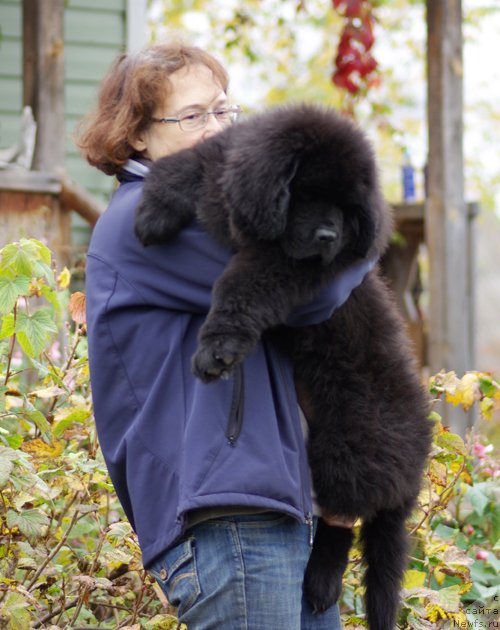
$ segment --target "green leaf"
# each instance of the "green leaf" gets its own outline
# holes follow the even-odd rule
[[[13,314],[9,314],[1,318],[0,335],[0,340],[5,339],[10,337],[14,334],[15,328],[15,319]]]
[[[18,313],[15,331],[16,331],[18,340],[24,352],[29,356],[38,356],[43,350],[51,333],[57,332],[57,328],[54,322],[52,314],[49,309],[42,308],[29,315],[23,312]]]
[[[493,383],[492,376],[482,375],[479,379],[479,383],[482,393],[486,396],[492,398],[496,395],[497,389]]]
[[[11,269],[16,274],[26,276],[30,279],[33,275],[33,269],[32,265],[33,257],[33,252],[29,253],[29,248],[22,247],[21,243],[13,243],[5,246],[2,250],[2,254],[1,263],[3,267]]]
[[[45,513],[38,509],[34,508],[35,509],[29,509],[18,513],[13,510],[8,510],[6,517],[7,525],[9,528],[18,527],[21,533],[25,535],[29,539],[33,540],[42,536],[44,532],[44,528],[49,525],[49,519]]]
[[[464,443],[463,439],[458,435],[453,433],[447,432],[442,432],[437,436],[436,441],[437,445],[448,450],[459,454],[464,456],[467,455],[467,450]]]
[[[50,266],[52,259],[52,253],[50,249],[44,244],[40,241],[32,238],[29,242],[33,243],[36,247],[39,258],[47,265]]]
[[[30,557],[23,557],[18,560],[17,568],[22,569],[29,569],[36,570],[39,566],[38,562],[34,559]]]
[[[12,449],[19,449],[22,444],[23,444],[24,440],[23,436],[18,434],[14,435],[9,435],[5,438],[7,442]]]
[[[10,476],[14,467],[14,464],[12,460],[7,458],[3,458],[0,452],[0,489],[6,485],[10,478]]]
[[[14,591],[9,593],[2,607],[2,613],[8,618],[8,624],[6,627],[10,630],[25,630],[30,627],[31,616],[28,609],[26,600],[17,592]]]
[[[51,439],[51,427],[45,416],[42,412],[35,408],[31,408],[24,412],[29,419],[34,422],[37,427],[44,436]]]
[[[172,615],[166,614],[158,614],[152,618],[143,622],[145,630],[175,630],[179,628],[181,630],[187,630],[187,627],[183,624],[179,624],[178,619]]]
[[[488,496],[484,493],[483,493],[481,488],[477,486],[469,487],[467,489],[466,495],[472,506],[477,515],[481,517],[484,513],[488,505],[490,500]]]
[[[0,276],[0,313],[5,314],[11,312],[15,305],[17,300],[20,295],[27,295],[29,291],[29,278],[25,276],[20,276],[12,278],[4,276]]]
[[[59,436],[70,426],[75,422],[80,423],[84,422],[92,413],[86,409],[70,408],[67,414],[61,417],[54,425],[52,430],[55,437]]]
[[[440,589],[438,592],[438,600],[439,604],[445,611],[450,612],[458,612],[459,610],[461,594],[460,591],[460,585],[457,584],[446,588]]]
[[[129,523],[124,521],[121,521],[110,524],[109,528],[105,536],[111,541],[116,544],[121,542],[132,534],[132,529]]]
[[[45,284],[41,288],[41,293],[54,308],[58,314],[61,310],[61,305],[57,291]]]

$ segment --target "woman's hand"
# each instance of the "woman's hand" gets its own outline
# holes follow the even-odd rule
[[[323,513],[321,517],[324,522],[329,526],[334,527],[338,527],[350,529],[354,526],[356,520],[355,518],[340,516],[342,515],[335,515],[327,514]]]

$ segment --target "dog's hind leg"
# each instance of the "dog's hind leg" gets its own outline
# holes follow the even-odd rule
[[[353,539],[352,529],[325,525],[323,520],[319,519],[312,550],[306,570],[304,582],[304,588],[305,594],[314,612],[324,612],[338,601],[342,587],[342,579],[348,560],[348,555]]]
[[[399,510],[385,510],[378,513],[374,518],[363,524],[361,535],[363,543],[363,553],[366,566],[365,581],[366,591],[365,598],[368,621],[370,630],[394,630],[400,597],[400,588],[407,561],[407,545],[408,539],[405,524],[407,509]]]

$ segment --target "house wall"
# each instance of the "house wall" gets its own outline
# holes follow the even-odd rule
[[[144,43],[146,36],[146,0],[66,0],[64,19],[65,65],[65,164],[68,175],[98,197],[106,199],[113,189],[114,181],[90,166],[81,158],[72,140],[76,123],[92,106],[95,100],[99,83],[110,64],[119,52],[128,48],[137,48]],[[22,0],[0,0],[0,148],[6,148],[18,141],[23,97],[22,74]],[[84,220],[72,212],[73,240],[76,247],[84,246],[88,239],[90,230]]]
[[[111,180],[89,166],[81,159],[71,139],[76,123],[91,106],[94,101],[99,82],[114,57],[127,46],[127,0],[67,0],[66,4],[64,25],[65,55],[65,105],[66,167],[69,174],[94,194],[107,196],[112,186]],[[4,148],[14,143],[18,139],[22,102],[22,0],[0,0],[0,147]]]

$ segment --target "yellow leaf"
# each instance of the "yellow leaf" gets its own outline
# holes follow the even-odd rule
[[[480,412],[482,417],[488,421],[491,421],[494,408],[494,400],[490,398],[485,398],[480,401]]]
[[[481,396],[481,391],[478,382],[479,378],[477,373],[467,372],[458,382],[454,383],[454,387],[450,385],[450,387],[446,389],[446,401],[456,406],[461,404],[465,411],[469,410],[475,401],[480,400]]]
[[[61,289],[65,289],[69,286],[71,278],[71,274],[67,267],[65,266],[57,278],[57,281]]]
[[[447,482],[447,469],[446,465],[442,463],[435,460],[431,460],[429,470],[429,476],[432,482],[442,487],[446,486]]]
[[[446,577],[446,574],[439,569],[436,569],[433,574],[433,576],[436,580],[439,585],[442,585]]]
[[[424,586],[427,575],[426,573],[421,571],[415,570],[408,570],[405,574],[403,586],[406,589],[410,589]]]
[[[40,438],[36,438],[32,440],[24,442],[20,449],[30,454],[37,459],[50,459],[59,457],[63,451],[63,442],[55,440],[52,444],[48,444]]]
[[[426,618],[433,623],[434,623],[440,619],[447,619],[447,614],[445,610],[436,604],[429,604],[426,608],[427,613]]]

